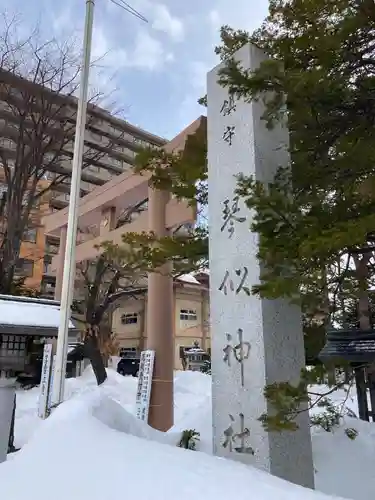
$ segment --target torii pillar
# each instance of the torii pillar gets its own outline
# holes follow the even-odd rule
[[[149,425],[161,431],[168,431],[173,425],[174,402],[173,397],[174,355],[174,299],[172,271],[172,262],[168,262],[155,273],[149,273],[148,280],[147,325],[147,349],[155,350],[155,361],[148,421]],[[150,186],[148,192],[148,213],[149,231],[154,232],[158,238],[166,236],[170,233],[167,224],[167,207],[171,193],[154,189]],[[168,143],[164,149],[169,153],[185,153],[189,136],[200,134],[204,141],[206,137],[206,118],[201,116]],[[192,207],[190,222],[196,221],[196,209]]]
[[[147,331],[147,349],[155,351],[155,360],[148,422],[151,427],[166,432],[173,426],[173,381],[174,369],[173,302],[173,279],[170,273],[172,263],[167,263],[155,272],[148,275]],[[167,205],[170,198],[170,193],[149,187],[148,194],[148,206],[149,228],[159,238],[168,235],[166,216]]]

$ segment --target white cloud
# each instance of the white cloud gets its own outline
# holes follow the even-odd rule
[[[196,61],[190,62],[189,71],[189,82],[193,88],[193,89],[204,93],[206,85],[206,76],[208,72],[211,68],[209,62]]]
[[[53,27],[53,31],[58,34],[64,33],[66,30],[71,29],[71,13],[70,8],[65,8],[67,9],[62,9],[58,14],[53,16],[52,27]]]
[[[173,60],[173,54],[165,51],[161,42],[157,39],[153,37],[145,30],[139,30],[136,36],[135,44],[133,50],[129,51],[126,65],[129,66],[141,69],[146,69],[151,71],[160,70],[165,64],[165,63]]]
[[[184,25],[177,17],[173,17],[165,4],[154,4],[147,0],[134,0],[132,6],[143,14],[146,14],[151,26],[151,31],[144,26],[134,25],[135,31],[132,43],[127,43],[125,48],[117,46],[113,49],[110,45],[110,40],[112,36],[110,23],[95,26],[93,44],[93,59],[102,57],[106,53],[104,58],[105,66],[114,68],[118,71],[126,67],[152,71],[156,71],[162,69],[166,63],[174,62],[174,55],[165,40],[159,39],[157,32],[164,32],[174,41],[182,41],[184,36]],[[115,12],[111,8],[112,14]]]
[[[211,26],[214,30],[218,30],[221,26],[222,25],[222,21],[221,17],[219,13],[216,9],[212,10],[211,10],[208,15],[208,21]]]
[[[174,60],[174,54],[165,49],[161,41],[154,37],[145,29],[138,29],[133,44],[124,48],[117,47],[115,48],[111,47],[109,37],[107,36],[103,26],[97,26],[94,32],[92,50],[92,60],[97,62],[98,67],[114,71],[118,71],[126,67],[131,67],[146,70],[153,71],[161,69],[166,63]]]
[[[179,114],[183,124],[193,120],[200,114],[204,113],[204,109],[198,106],[196,102],[199,97],[203,96],[206,92],[206,83],[207,73],[219,62],[217,57],[214,53],[214,46],[220,43],[219,32],[221,26],[227,24],[235,29],[244,29],[250,32],[260,26],[267,13],[268,0],[259,0],[255,1],[243,0],[215,0],[215,2],[210,2],[211,10],[207,9],[199,22],[200,30],[205,30],[205,33],[200,35],[197,42],[204,49],[201,54],[192,58],[185,63],[187,67],[185,83],[185,94],[181,102],[179,109]],[[194,22],[198,24],[197,18],[194,16]],[[207,51],[208,46],[211,50]]]
[[[185,127],[199,116],[205,113],[205,108],[199,105],[197,101],[201,97],[203,97],[206,92],[206,83],[207,73],[213,65],[208,62],[198,61],[192,61],[188,66],[186,82],[187,84],[187,90],[183,98],[179,104],[178,112],[181,122],[181,130]]]
[[[155,2],[154,0],[133,0],[132,7],[135,9],[147,18],[152,28],[157,31],[165,33],[172,41],[177,42],[183,41],[185,37],[185,26],[183,20],[172,14],[171,9],[164,3]]]
[[[94,86],[107,92],[114,88],[126,96],[133,102],[137,111],[133,117],[135,121],[144,120],[143,126],[163,129],[163,133],[172,135],[203,111],[196,103],[197,98],[205,94],[206,74],[218,61],[213,48],[219,43],[219,28],[226,23],[236,29],[246,29],[251,31],[259,26],[267,12],[268,0],[190,0],[186,2],[174,0],[133,0],[128,2],[149,20],[147,25],[107,0],[96,4],[94,19],[93,58],[98,63],[89,76]],[[28,25],[40,19],[40,26],[44,34],[63,40],[72,34],[71,29],[77,34],[77,50],[81,49],[84,14],[84,1],[66,0],[61,4],[47,0],[26,2],[22,0],[0,0],[1,4],[8,7],[11,12],[21,10]],[[160,108],[166,108],[171,115],[170,124],[162,127],[152,115],[161,113]],[[160,99],[151,100],[149,95],[140,95],[140,87],[144,88],[150,84],[156,93],[160,93]],[[162,83],[153,78],[156,71],[162,71]],[[142,119],[142,112],[148,117]]]
[[[152,22],[152,27],[156,30],[163,32],[170,36],[173,41],[179,42],[184,39],[185,31],[184,25],[181,19],[173,16],[172,15],[166,5],[162,4],[157,4],[153,6],[154,15]]]
[[[116,85],[116,74],[119,69],[127,63],[127,54],[125,50],[119,47],[115,48],[111,47],[109,39],[106,34],[105,25],[96,25],[93,33],[91,59],[92,67],[90,78],[91,87],[102,92],[107,95],[111,95]]]
[[[209,14],[209,20],[214,28],[219,29],[222,25],[227,24],[235,29],[242,29],[250,31],[250,32],[259,27],[267,14],[268,0],[256,0],[251,1],[247,0],[236,0],[234,8],[234,2],[227,0],[217,0],[215,7]]]
[[[109,41],[105,34],[104,28],[101,26],[96,26],[93,32],[91,52],[91,59],[94,60],[100,59],[110,52],[110,48]]]

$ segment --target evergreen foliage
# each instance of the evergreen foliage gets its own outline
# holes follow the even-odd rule
[[[164,150],[145,149],[138,154],[136,160],[135,172],[150,175],[149,184],[158,189],[167,190],[176,198],[187,203],[197,210],[199,216],[199,211],[207,205],[207,150],[206,123],[203,119],[200,127],[192,134],[188,136],[183,150],[179,152],[168,152]],[[124,246],[128,248],[128,258],[142,266],[148,271],[156,270],[168,261],[173,260],[174,268],[173,273],[177,275],[207,267],[208,259],[208,227],[203,223],[199,223],[186,234],[173,233],[173,235],[161,238],[150,232],[138,233],[125,233],[122,238]]]
[[[187,200],[190,204],[194,206],[207,204],[207,153],[206,122],[202,120],[200,127],[193,133],[187,137],[184,148],[178,152],[169,152],[164,149],[157,150],[148,148],[144,149],[137,155],[136,160],[135,172],[140,173],[147,173],[151,175],[150,184],[159,189],[164,189],[170,192],[177,198]]]
[[[219,80],[235,96],[247,100],[264,99],[264,119],[271,128],[278,120],[286,120],[290,131],[291,166],[279,171],[273,183],[266,186],[249,177],[239,176],[238,194],[245,198],[247,206],[255,211],[252,229],[260,234],[259,256],[265,265],[261,280],[254,292],[269,298],[284,297],[298,301],[302,298],[305,309],[314,314],[333,312],[326,300],[338,291],[348,297],[363,298],[368,288],[369,272],[362,268],[373,259],[374,207],[374,192],[375,50],[375,17],[373,2],[315,0],[311,3],[300,0],[271,0],[269,15],[261,28],[251,36],[226,27],[222,29],[222,45],[217,51],[226,63]],[[250,40],[271,56],[255,72],[244,71],[232,57],[232,50]],[[357,272],[343,262],[346,255],[351,257]]]
[[[210,375],[212,374],[211,369],[211,359],[207,359],[206,361],[205,359],[203,366],[202,366],[200,371],[205,374]]]
[[[200,433],[198,432],[194,429],[183,430],[181,438],[178,444],[178,447],[191,450],[196,450],[196,445],[200,438]]]
[[[293,431],[298,428],[298,415],[303,412],[313,410],[310,420],[311,426],[319,427],[327,432],[331,432],[341,424],[344,416],[357,417],[352,411],[346,407],[346,403],[353,380],[349,384],[337,373],[340,382],[336,382],[336,378],[331,384],[328,380],[323,365],[312,368],[302,370],[299,385],[293,386],[288,383],[275,383],[265,387],[264,394],[269,404],[269,410],[261,415],[259,419],[262,423],[264,428],[269,432]],[[339,389],[345,392],[344,400],[336,404],[328,397]],[[344,433],[353,441],[359,432],[352,428],[346,428]],[[316,383],[328,385],[325,392],[315,392],[312,387]]]
[[[264,185],[248,176],[238,175],[237,193],[254,215],[250,229],[258,233],[260,238],[258,256],[262,263],[262,274],[251,292],[269,299],[284,298],[302,306],[305,334],[322,336],[328,325],[343,327],[354,323],[364,330],[372,328],[371,288],[374,284],[375,255],[375,12],[373,0],[270,0],[268,16],[259,30],[251,34],[224,26],[221,30],[221,45],[214,50],[224,63],[219,82],[235,97],[247,101],[262,100],[264,104],[264,120],[269,129],[282,120],[290,130],[290,165],[280,169],[272,183]],[[178,196],[205,202],[199,191],[207,178],[205,139],[200,138],[201,143],[189,143],[198,153],[176,158],[158,153],[140,157],[138,168],[152,173],[152,182]],[[308,386],[316,381],[317,371],[303,371],[299,385],[274,384],[265,388],[265,394],[273,410],[260,418],[268,430],[292,429],[296,425],[294,419],[302,405],[309,406],[310,396]],[[243,69],[232,56],[246,42],[251,42],[265,51],[269,58],[252,72]],[[182,262],[198,262],[208,250],[207,233],[194,234],[194,245],[186,244]],[[161,246],[163,259],[174,259],[178,242],[165,239]],[[330,426],[335,419],[328,409],[326,425]],[[208,104],[206,95],[199,101],[204,105]]]
[[[373,2],[315,0],[311,2],[300,0],[271,0],[269,15],[260,29],[251,35],[222,27],[222,46],[216,50],[226,64],[220,75],[220,82],[235,97],[249,102],[261,99],[264,103],[264,119],[270,129],[279,121],[286,121],[290,131],[290,165],[286,168],[280,168],[273,182],[265,185],[243,175],[239,175],[237,193],[255,213],[251,229],[260,235],[259,256],[264,265],[259,284],[252,289],[253,293],[272,299],[282,297],[301,304],[304,312],[305,332],[330,324],[347,325],[348,308],[357,312],[357,324],[365,331],[372,326],[369,293],[374,277],[374,210],[375,34],[375,11]],[[261,417],[268,430],[291,428],[296,425],[293,416],[301,404],[311,401],[306,387],[313,372],[303,372],[299,385],[281,384],[265,387],[265,394],[275,413]],[[244,71],[231,55],[246,41],[254,43],[271,56],[254,72]],[[328,405],[325,413],[319,417],[321,425],[332,426],[337,416]]]

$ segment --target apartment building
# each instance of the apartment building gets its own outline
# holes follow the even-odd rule
[[[30,289],[39,290],[42,282],[45,269],[44,259],[45,255],[45,236],[43,226],[39,225],[35,225],[35,226],[26,230],[24,235],[24,239],[21,245],[20,252],[20,257],[16,269],[16,275],[25,277],[25,286]]]
[[[0,70],[0,145],[10,159],[15,158],[19,146],[20,128],[24,130],[23,135],[29,137],[33,127],[39,127],[42,120],[47,123],[48,135],[46,143],[51,139],[51,148],[46,147],[43,153],[43,162],[46,166],[45,180],[54,184],[49,197],[49,209],[51,213],[61,210],[69,204],[70,181],[74,142],[77,101],[74,97],[56,93],[46,88],[2,70]],[[130,170],[137,152],[142,147],[162,147],[166,140],[130,124],[126,121],[93,104],[89,104],[88,108],[81,187],[81,196],[85,196],[114,177]],[[45,257],[33,282],[37,283],[37,275],[40,279],[40,268],[43,269],[41,284],[44,294],[49,297],[53,295],[54,277],[49,264],[59,245],[59,239],[50,234],[45,240]],[[19,262],[25,264],[24,272],[30,273],[30,265],[26,260]],[[43,246],[41,236],[37,236],[35,244]],[[26,256],[33,249],[25,242]]]
[[[50,212],[50,195],[47,193],[38,199],[30,215],[30,224],[24,232],[24,238],[21,244],[19,257],[15,271],[17,277],[25,277],[24,283],[27,288],[39,290],[45,268],[44,262],[45,252],[45,238],[44,227],[42,223],[43,217]],[[0,169],[0,203],[5,203],[8,187],[2,171]],[[37,186],[37,191],[43,191],[48,188],[49,182],[45,180],[41,180]],[[5,228],[6,220],[0,220],[0,241],[5,233]]]

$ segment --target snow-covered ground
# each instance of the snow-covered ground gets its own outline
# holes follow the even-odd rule
[[[136,379],[121,376],[110,369],[108,380],[99,389],[89,368],[81,378],[67,380],[66,401],[44,422],[36,416],[38,389],[19,391],[17,400],[16,443],[22,450],[0,466],[0,497],[9,500],[65,500],[69,498],[80,500],[111,500],[134,497],[140,500],[189,500],[193,499],[215,500],[235,496],[237,500],[322,500],[330,498],[323,493],[358,500],[374,499],[375,481],[373,470],[375,462],[375,425],[348,417],[332,434],[313,427],[312,436],[316,477],[316,489],[324,493],[314,492],[291,484],[250,467],[231,461],[210,456],[212,436],[211,403],[211,380],[209,376],[191,372],[177,372],[175,380],[175,427],[167,434],[159,433],[134,418],[135,406]],[[176,445],[183,429],[195,429],[200,432],[199,452],[179,449]],[[358,437],[353,442],[345,434],[346,426],[358,430]],[[356,412],[356,402],[349,398],[345,404]],[[336,394],[333,398],[340,402],[344,394]]]

